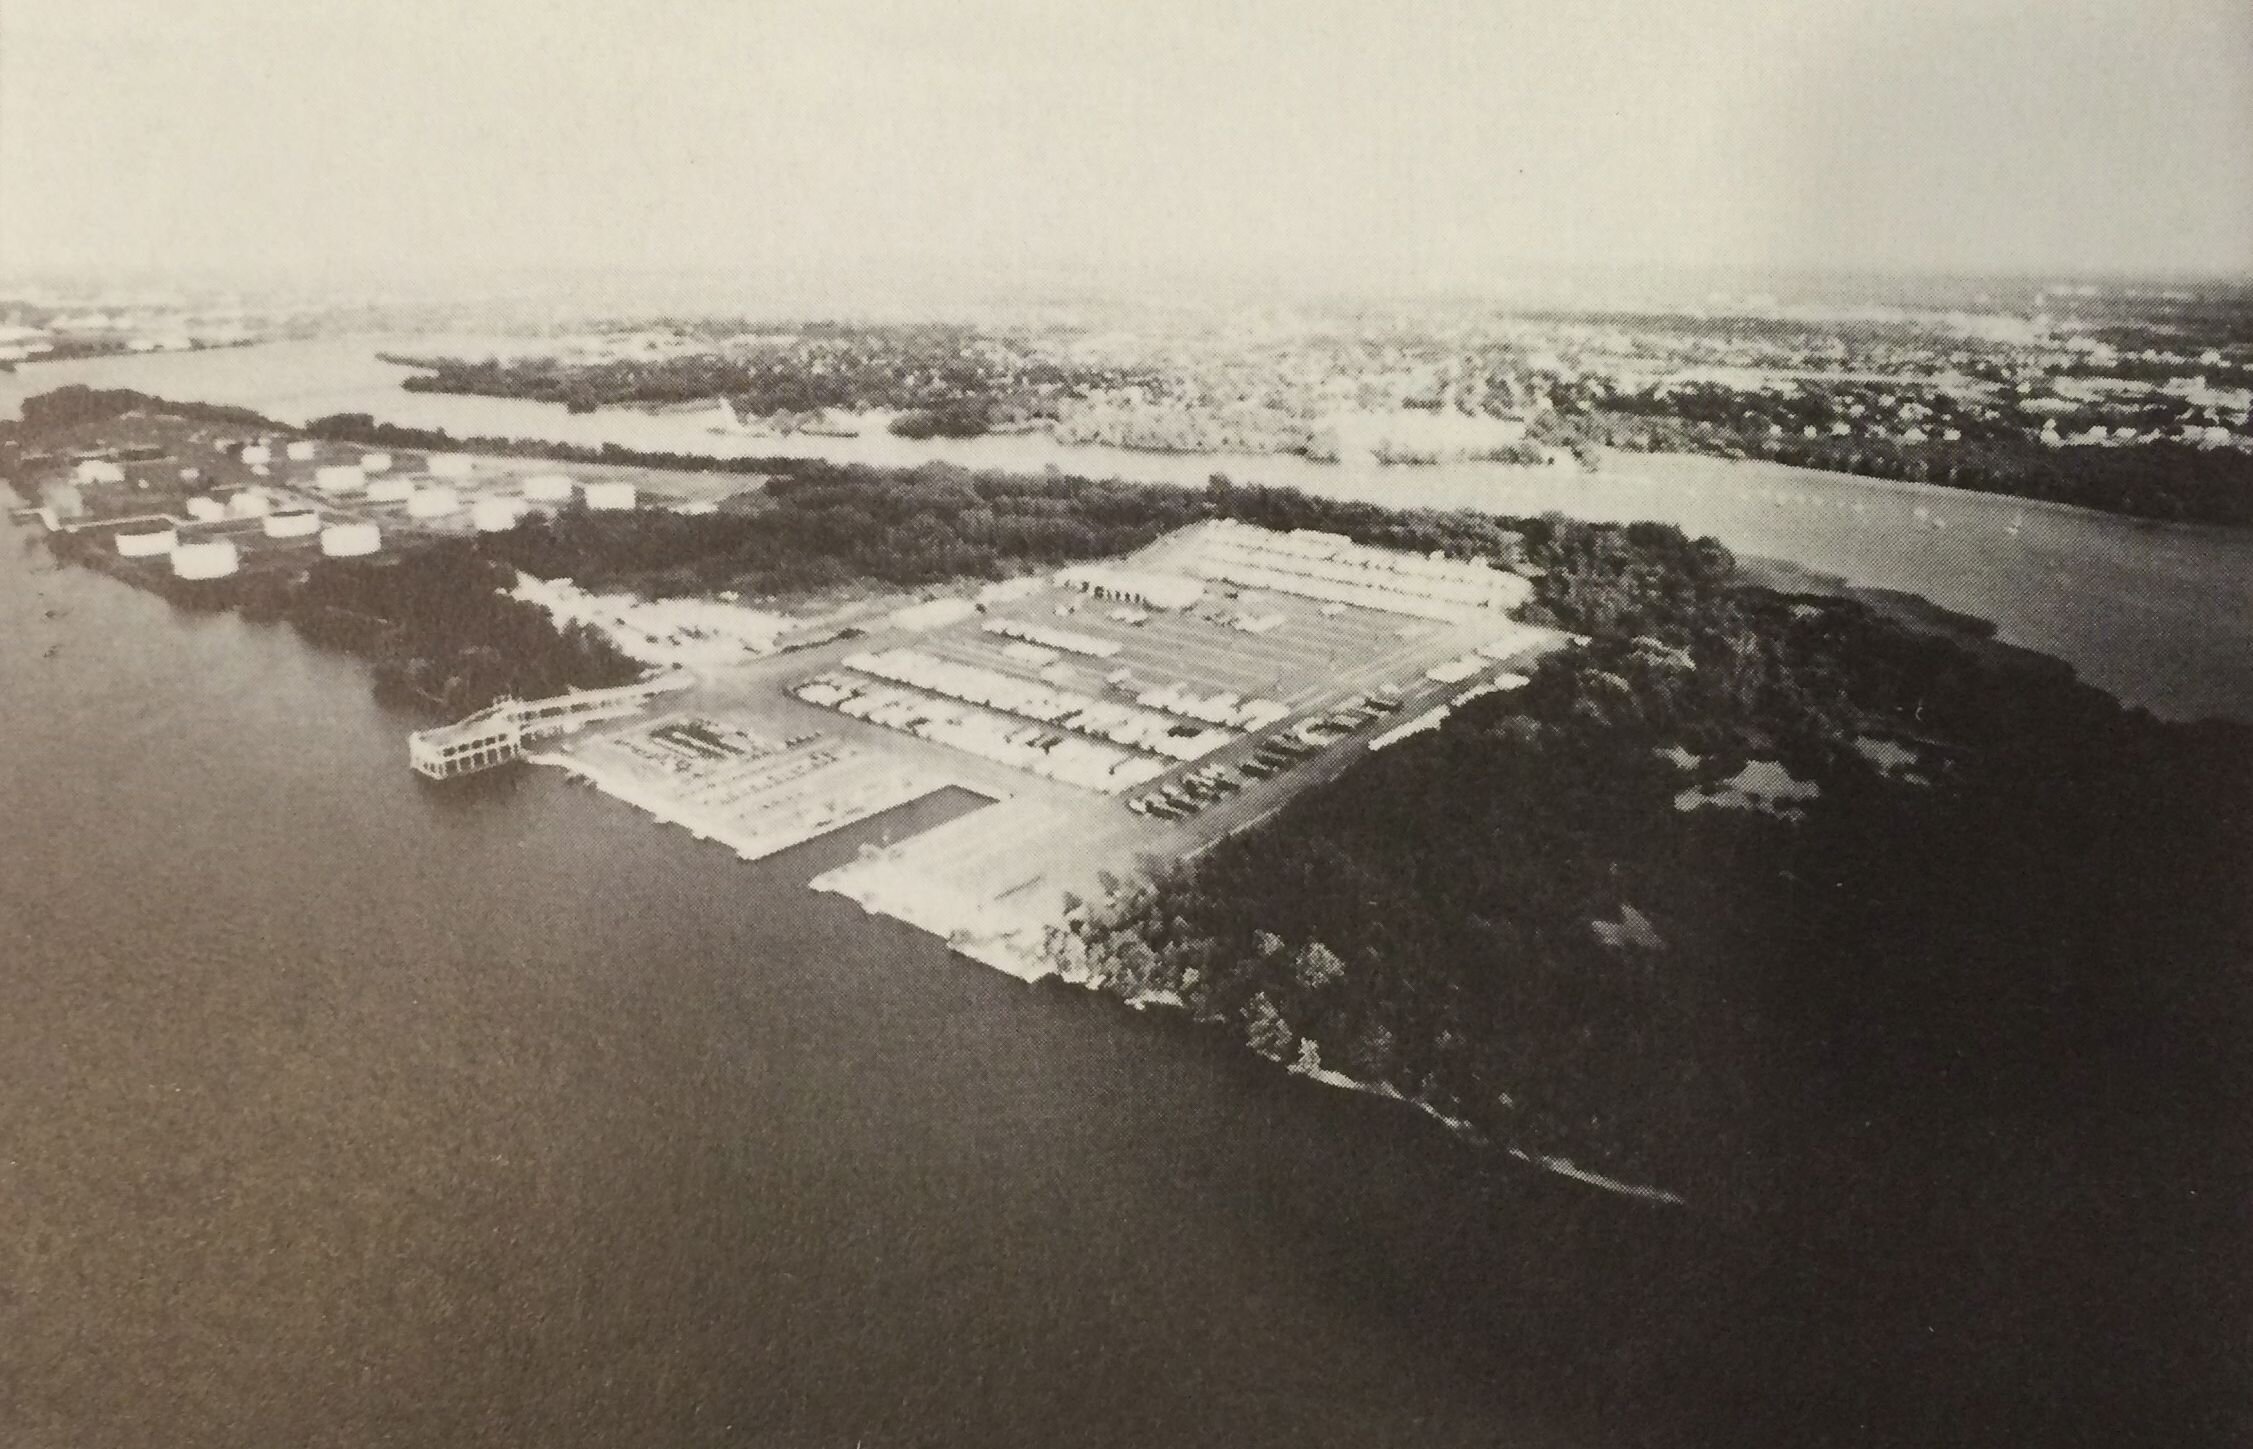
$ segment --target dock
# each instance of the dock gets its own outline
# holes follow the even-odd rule
[[[443,781],[523,759],[527,744],[577,730],[589,724],[637,714],[658,694],[686,689],[695,683],[693,675],[678,672],[630,685],[571,693],[533,701],[504,699],[453,724],[409,734],[409,765],[427,778]]]

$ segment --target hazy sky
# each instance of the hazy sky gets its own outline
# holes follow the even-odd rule
[[[1398,281],[1474,281],[1523,262],[1991,270],[2253,270],[2253,2],[2009,3],[1475,0],[1466,3],[1183,0],[769,3],[759,0],[0,0],[0,266],[447,268],[492,265],[744,268],[969,261],[998,270],[1202,265],[1254,276],[1323,273]]]

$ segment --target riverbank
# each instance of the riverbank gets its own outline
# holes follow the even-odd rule
[[[0,1439],[12,1446],[536,1443],[562,1449],[722,1449],[762,1435],[777,1444],[1309,1446],[1338,1437],[1467,1449],[1564,1422],[1665,1420],[1672,1407],[1627,1393],[1624,1334],[1701,1351],[1626,1301],[1650,1288],[1608,1254],[1526,1263],[1524,1244],[1612,1231],[1637,1256],[1698,1230],[1519,1172],[1504,1180],[1441,1133],[1347,1094],[1317,1093],[1075,993],[1029,991],[803,885],[806,875],[881,839],[897,813],[751,867],[539,769],[426,789],[403,767],[399,739],[414,717],[371,700],[362,664],[226,614],[187,613],[105,576],[59,566],[0,520],[0,695],[13,702],[0,777],[11,828],[0,892],[10,954],[0,977],[0,1052],[10,1084],[0,1214],[11,1230]],[[1466,1273],[1537,1312],[1465,1316]],[[1341,1281],[1329,1264],[1377,1265],[1375,1282]]]
[[[911,441],[896,436],[728,438],[685,418],[569,413],[557,405],[405,392],[400,383],[411,371],[376,360],[383,337],[272,344],[187,357],[162,356],[34,365],[0,385],[0,411],[63,383],[84,382],[252,408],[289,422],[348,412],[403,426],[444,429],[453,437],[525,438],[600,449],[604,444],[741,459],[777,454],[896,469],[944,462],[969,469],[1199,485],[1212,473],[1394,507],[1465,507],[1531,516],[1550,511],[1598,521],[1656,520],[1719,539],[1740,555],[1783,559],[1860,587],[1896,590],[1996,624],[1998,640],[2064,659],[2091,683],[2170,718],[2253,717],[2253,611],[2244,606],[2244,580],[2253,576],[2253,530],[2142,522],[2064,505],[1747,461],[1680,455],[1613,454],[1601,472],[1472,464],[1380,467],[1257,455],[1150,455],[1021,435]]]

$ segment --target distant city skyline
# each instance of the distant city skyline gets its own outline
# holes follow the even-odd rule
[[[358,6],[330,0],[10,0],[0,12],[0,269],[423,277],[574,270],[1079,280],[1091,286],[1183,274],[1271,284],[1475,289],[1560,268],[1988,274],[2246,276],[2253,258],[2253,7],[2230,3],[1928,4],[1822,7],[1714,0],[1668,5],[1407,4],[846,5],[682,3],[651,13],[595,3]]]

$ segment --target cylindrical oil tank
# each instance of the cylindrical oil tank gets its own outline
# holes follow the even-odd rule
[[[445,487],[433,487],[415,491],[408,499],[408,512],[411,517],[425,519],[444,517],[458,510],[461,501],[453,489]]]
[[[233,495],[228,501],[227,508],[229,514],[234,517],[242,518],[262,516],[271,510],[271,500],[263,493],[253,489],[247,489]]]
[[[563,502],[571,498],[574,488],[574,482],[569,476],[558,474],[545,474],[534,476],[526,480],[523,486],[524,496],[530,500],[542,502]]]
[[[136,532],[119,532],[113,536],[117,552],[123,557],[150,557],[171,552],[178,544],[177,530],[166,528],[161,530]]]
[[[459,455],[430,455],[427,464],[427,471],[431,476],[457,479],[470,477],[474,470],[471,458]]]
[[[228,576],[235,572],[239,561],[235,545],[226,539],[181,543],[171,554],[175,575],[183,579],[213,579]]]
[[[381,544],[380,532],[376,524],[365,522],[333,525],[323,530],[321,536],[321,546],[323,554],[334,557],[347,557],[368,555],[379,551]]]
[[[240,453],[240,460],[247,465],[258,466],[270,464],[272,460],[272,450],[263,444],[251,444],[243,447]]]
[[[358,464],[363,473],[371,475],[383,473],[389,471],[393,461],[390,454],[383,452],[371,452],[363,455]]]
[[[501,531],[514,527],[521,515],[519,506],[514,500],[498,499],[484,499],[476,502],[472,509],[472,517],[475,527],[482,531]]]
[[[364,486],[366,477],[361,468],[353,465],[324,465],[316,469],[314,480],[315,487],[325,493],[341,493],[356,490]]]
[[[226,506],[214,498],[199,495],[186,499],[185,508],[190,517],[198,521],[211,522],[222,520],[226,515]]]
[[[366,491],[366,498],[371,501],[390,502],[403,501],[410,497],[414,490],[414,484],[406,478],[392,477],[379,479],[369,482]]]
[[[311,461],[317,454],[317,445],[309,440],[293,440],[286,445],[286,455],[290,461]]]
[[[635,507],[636,493],[634,486],[629,483],[611,481],[586,484],[584,489],[587,507],[596,510],[630,510]]]

